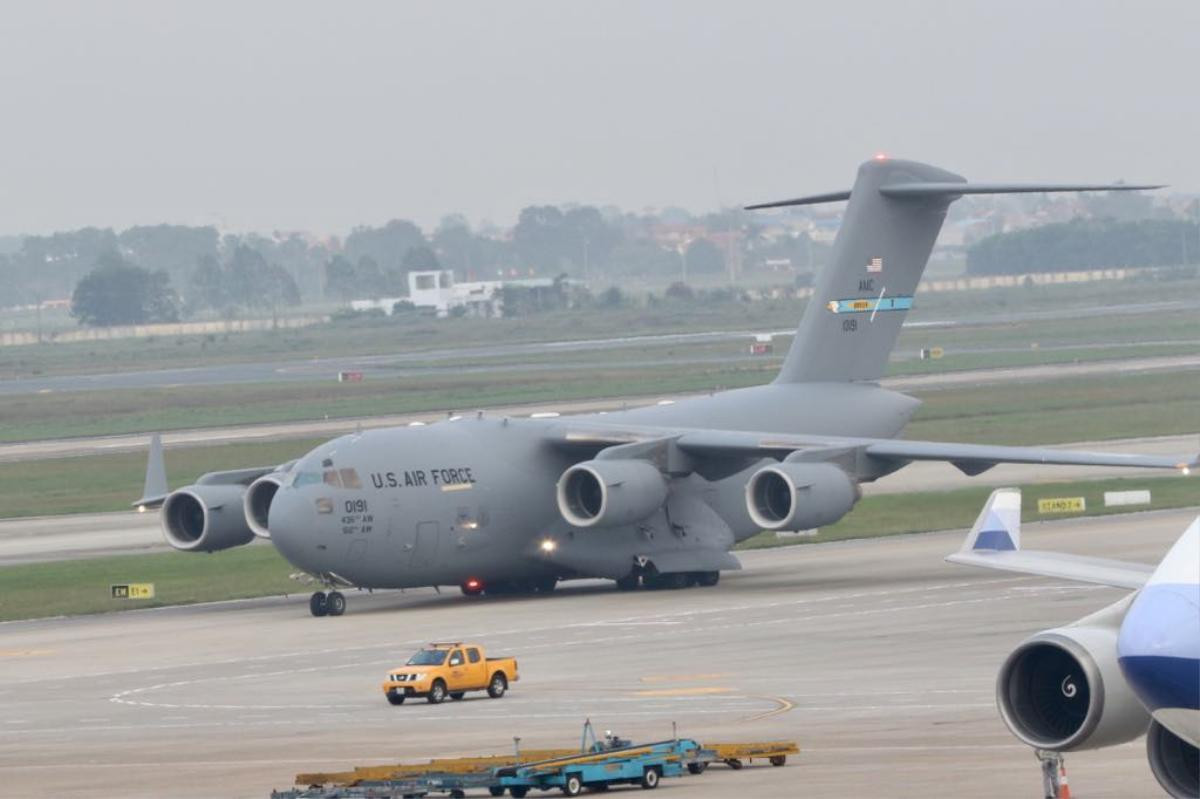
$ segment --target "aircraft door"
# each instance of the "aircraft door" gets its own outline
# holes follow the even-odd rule
[[[440,524],[435,521],[427,521],[416,524],[416,538],[412,561],[413,568],[424,568],[432,566],[436,559],[438,543],[440,535]]]
[[[408,519],[403,516],[398,502],[393,502],[390,509],[388,527],[388,547],[391,557],[395,557],[402,567],[409,567],[413,559],[416,547],[417,530]]]

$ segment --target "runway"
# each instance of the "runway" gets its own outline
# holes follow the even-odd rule
[[[161,531],[158,511],[145,513],[127,512],[81,514],[0,520],[0,567],[15,564],[170,550]],[[1151,477],[1176,475],[1174,471],[1102,467],[1061,466],[1028,464],[1003,464],[975,477],[965,475],[949,464],[938,462],[916,462],[874,483],[862,484],[864,495],[941,491],[977,486],[1025,485],[1069,480],[1098,479],[1126,476]],[[1196,451],[1200,444],[1195,436],[1171,436],[1067,444],[1064,448],[1122,453],[1163,454],[1184,454]],[[131,496],[138,491],[131,487]]]
[[[517,734],[523,747],[572,746],[584,719],[637,740],[669,738],[673,720],[682,735],[711,740],[797,739],[803,751],[787,768],[713,769],[703,776],[663,782],[669,796],[860,797],[1037,797],[1041,786],[1033,755],[1009,736],[995,712],[992,681],[1003,657],[1029,633],[1076,619],[1122,596],[1120,591],[944,565],[941,559],[960,545],[962,533],[942,533],[744,553],[745,571],[726,575],[717,588],[623,594],[599,582],[568,583],[551,597],[472,598],[421,591],[350,596],[346,617],[309,618],[304,596],[0,625],[0,707],[0,781],[13,796],[261,797],[289,783],[294,773],[440,756],[509,751]],[[377,687],[385,671],[428,640],[473,640],[520,660],[521,679],[504,699],[389,707]],[[1198,512],[1194,509],[1027,525],[1025,546],[1155,562]],[[1090,798],[1159,796],[1139,741],[1110,750],[1066,756],[1073,791]]]

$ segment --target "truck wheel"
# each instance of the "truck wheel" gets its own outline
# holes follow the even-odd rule
[[[617,589],[621,591],[630,591],[635,590],[639,587],[640,579],[639,574],[632,573],[615,581]]]
[[[660,780],[660,775],[657,767],[649,767],[644,770],[640,784],[643,789],[651,790],[657,788]]]
[[[389,692],[386,696],[389,703],[395,706],[402,705],[406,698],[404,694],[395,692]]]
[[[703,773],[707,767],[707,763],[702,761],[692,762],[687,764],[688,772],[694,775],[698,775]]]
[[[583,782],[578,774],[573,773],[567,775],[561,790],[564,795],[572,797],[579,796],[583,790]]]
[[[463,699],[465,695],[465,692],[454,692],[450,693],[451,700],[459,701]]]
[[[327,613],[327,604],[326,595],[322,592],[316,592],[310,596],[310,612],[313,617],[324,617]]]
[[[769,757],[769,761],[772,766],[777,767],[781,767],[785,765],[787,759],[785,755],[778,755]]]
[[[734,770],[739,770],[743,768],[743,763],[740,759],[732,758],[725,761],[730,768]]]
[[[507,681],[505,676],[501,673],[497,672],[492,677],[487,689],[488,693],[491,698],[500,698],[505,694],[507,687]]]
[[[527,795],[529,789],[525,786],[513,786],[509,788],[511,796],[515,799],[521,799]]]
[[[449,796],[453,799],[465,799],[466,793],[461,789],[454,789],[450,791]]]
[[[328,594],[326,600],[326,611],[329,616],[340,616],[344,614],[346,607],[346,601],[344,596],[341,592],[333,591]]]
[[[427,696],[427,702],[431,704],[441,704],[445,699],[447,694],[445,682],[440,679],[436,679],[433,683]]]
[[[503,796],[505,790],[503,786],[489,786],[488,791],[491,796],[496,797]]]

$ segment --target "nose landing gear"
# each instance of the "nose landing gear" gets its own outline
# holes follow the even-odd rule
[[[310,612],[313,617],[332,616],[340,616],[344,614],[346,607],[346,600],[343,594],[337,591],[331,591],[327,594],[323,592],[316,592],[310,596]]]

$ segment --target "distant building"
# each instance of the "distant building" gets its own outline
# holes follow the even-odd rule
[[[452,270],[411,271],[407,274],[409,293],[408,297],[394,297],[353,301],[350,306],[357,311],[379,309],[391,316],[397,302],[407,302],[419,309],[432,309],[438,317],[447,317],[455,308],[463,308],[466,315],[486,318],[504,316],[504,287],[509,286],[536,289],[553,288],[554,280],[547,278],[534,278],[509,280],[456,282]]]

